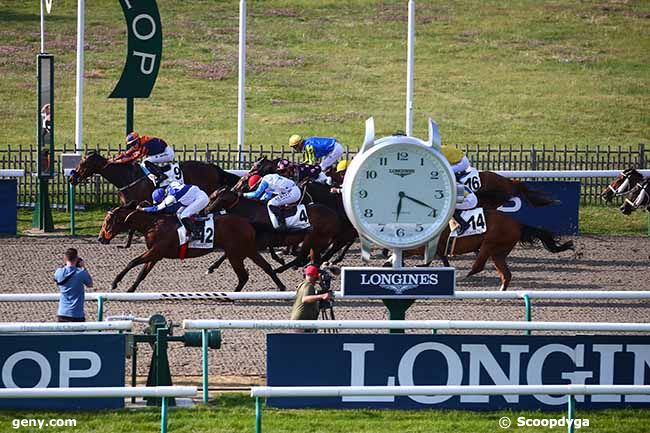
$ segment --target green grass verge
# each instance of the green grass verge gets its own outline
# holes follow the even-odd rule
[[[597,0],[540,1],[536,0],[447,0],[417,3],[414,134],[426,137],[425,115],[433,115],[440,123],[444,140],[451,143],[556,144],[606,144],[633,146],[647,139],[650,74],[649,2],[644,0],[609,1]],[[375,114],[379,136],[404,126],[406,35],[406,1],[271,0],[249,3],[246,144],[284,144],[291,133],[337,136],[343,143],[357,146],[363,138],[363,119]],[[238,1],[159,1],[164,41],[162,68],[150,99],[135,101],[135,127],[142,133],[158,135],[177,146],[186,143],[232,143],[236,142]],[[91,144],[123,141],[125,101],[107,98],[121,74],[126,52],[126,26],[117,0],[98,0],[86,5],[86,30],[84,141]],[[35,101],[35,57],[39,44],[39,4],[20,0],[0,1],[0,146],[34,142]],[[46,50],[56,56],[55,143],[72,143],[74,135],[76,0],[60,0],[46,18]]]
[[[648,234],[648,212],[637,212],[629,216],[621,215],[617,207],[589,206],[580,206],[580,233],[588,235],[624,235],[639,236]],[[76,212],[76,226],[78,235],[89,236],[98,236],[107,209],[96,208],[88,210]],[[57,210],[52,213],[56,231],[64,232],[69,230],[69,213]],[[17,222],[19,234],[31,228],[32,211],[27,209],[19,209]]]
[[[549,431],[547,427],[518,427],[514,425],[509,429],[501,429],[498,424],[500,417],[507,416],[516,424],[518,417],[548,419],[566,416],[564,412],[514,412],[510,411],[480,412],[430,410],[414,411],[368,410],[289,410],[264,409],[263,414],[263,431],[269,433],[289,432],[366,433],[420,432],[425,433],[488,433],[512,431],[522,433]],[[200,433],[249,432],[254,431],[254,400],[242,394],[226,394],[218,397],[217,401],[206,407],[201,405],[190,409],[171,409],[169,420],[169,431],[176,433]],[[0,431],[12,431],[12,420],[33,418],[40,419],[76,419],[78,426],[55,431],[73,431],[77,433],[123,433],[159,431],[159,409],[93,412],[46,412],[4,411],[0,413]],[[645,433],[650,422],[650,410],[614,410],[592,411],[581,410],[578,404],[576,417],[589,420],[589,427],[575,430],[605,433]],[[39,429],[22,428],[16,431],[33,433]],[[553,431],[565,431],[565,428],[556,427]]]

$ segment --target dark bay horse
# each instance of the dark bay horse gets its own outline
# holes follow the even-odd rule
[[[552,253],[556,253],[574,249],[573,242],[558,243],[557,237],[546,230],[521,224],[506,213],[491,209],[484,211],[486,219],[487,231],[483,234],[457,238],[453,250],[453,255],[460,255],[475,252],[477,256],[467,277],[477,274],[483,270],[488,259],[492,259],[501,280],[501,290],[506,290],[512,278],[512,274],[506,262],[506,258],[518,242],[526,244],[533,244],[539,240],[546,250]],[[437,256],[442,259],[445,266],[449,266],[447,248],[450,231],[448,227],[441,234],[437,247]],[[404,257],[424,254],[423,247],[404,252]]]
[[[637,182],[629,192],[628,195],[619,209],[624,215],[630,215],[634,210],[641,209],[649,210],[650,206],[650,177],[640,182]]]
[[[307,205],[306,209],[311,225],[311,230],[292,232],[279,232],[274,229],[270,220],[266,204],[257,200],[244,198],[238,193],[224,188],[210,195],[210,202],[206,208],[205,212],[212,212],[224,210],[229,214],[233,214],[246,218],[257,230],[257,236],[264,241],[258,241],[258,247],[263,248],[267,246],[292,246],[301,244],[296,258],[277,269],[276,272],[282,272],[294,266],[300,266],[306,264],[309,257],[312,263],[319,265],[322,261],[321,256],[339,230],[339,220],[336,213],[324,205],[316,204]]]
[[[143,254],[130,261],[128,265],[117,275],[112,284],[112,289],[116,288],[118,284],[131,269],[140,265],[145,265],[128,291],[133,292],[155,265],[159,261],[165,258],[174,259],[179,259],[178,221],[175,215],[167,214],[152,214],[136,210],[136,202],[131,202],[107,213],[98,238],[99,243],[107,244],[119,233],[128,230],[136,230],[144,235],[147,249]],[[249,258],[269,275],[281,291],[287,290],[269,264],[257,251],[255,230],[246,219],[232,215],[215,216],[214,221],[215,226],[214,241],[215,249],[223,248],[225,255],[231,264],[238,278],[238,284],[234,291],[240,291],[248,280],[249,276],[244,264],[244,259]],[[210,253],[215,250],[189,248],[185,257],[190,258],[199,257]]]
[[[604,188],[600,195],[607,203],[611,203],[615,196],[624,196],[630,193],[632,189],[644,179],[644,176],[634,168],[628,168],[619,174],[608,186]]]
[[[96,152],[90,150],[69,177],[69,182],[75,186],[93,175],[98,174],[118,188],[118,195],[121,205],[132,201],[140,202],[150,200],[154,187],[153,183],[145,176],[139,164],[135,163],[110,163],[107,159]],[[209,195],[216,190],[222,187],[235,185],[238,181],[239,177],[224,170],[216,165],[200,161],[184,161],[179,163],[185,182],[197,186]],[[130,233],[125,248],[130,246],[133,234]]]

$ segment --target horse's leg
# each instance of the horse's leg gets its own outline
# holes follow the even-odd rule
[[[118,284],[131,269],[148,261],[147,258],[147,253],[150,251],[147,251],[141,255],[130,261],[127,265],[115,278],[111,285],[112,290],[116,289]]]
[[[444,255],[441,257],[442,263],[443,261],[443,266],[448,267],[450,267],[450,263],[448,259],[448,256]]]
[[[278,263],[282,265],[284,265],[286,262],[280,257],[277,254],[272,246],[269,246],[268,248],[272,259]]]
[[[352,246],[356,240],[352,240],[346,245],[344,247],[341,251],[337,257],[333,262],[333,264],[337,264],[341,262],[344,258],[348,251]]]
[[[223,254],[220,258],[210,265],[206,272],[206,275],[209,274],[213,273],[226,259],[227,258],[226,254]]]
[[[490,254],[488,251],[489,248],[484,244],[482,244],[477,257],[470,271],[465,277],[469,277],[482,271],[484,268],[487,261],[490,256]]]
[[[260,267],[266,274],[270,276],[280,291],[285,291],[286,287],[278,277],[276,273],[273,270],[269,263],[256,251],[255,254],[249,257],[252,261]]]
[[[506,291],[512,278],[512,274],[505,260],[505,256],[498,255],[492,257],[493,262],[500,276],[502,283],[499,290]]]
[[[127,249],[131,246],[135,230],[130,230],[128,234],[127,241],[125,245],[123,246],[119,246],[118,244],[118,248],[123,249]]]
[[[229,256],[228,259],[230,263],[238,278],[238,284],[234,291],[238,292],[241,291],[243,287],[247,282],[249,278],[249,275],[245,267],[243,262],[243,258],[239,257],[235,258]]]
[[[128,292],[134,292],[141,281],[145,279],[149,272],[150,272],[157,262],[158,261],[151,261],[146,263],[139,273],[136,279],[132,285],[128,290]]]

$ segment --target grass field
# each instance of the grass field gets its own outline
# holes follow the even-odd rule
[[[596,144],[635,145],[648,139],[650,92],[650,2],[642,0],[511,0],[418,1],[415,92],[415,135],[426,135],[425,116],[431,114],[440,122],[444,141],[451,143]],[[337,136],[345,144],[357,145],[363,137],[363,120],[370,115],[377,116],[378,136],[404,127],[406,1],[268,0],[248,3],[247,144],[284,144],[291,133]],[[164,36],[163,61],[151,99],[135,101],[135,126],[139,131],[164,137],[171,143],[231,143],[236,141],[238,1],[159,0]],[[6,0],[0,3],[0,147],[34,141],[35,93],[35,58],[39,43],[39,11],[37,2]],[[126,50],[126,28],[118,1],[98,0],[86,4],[85,143],[119,143],[124,137],[124,100],[106,99],[120,76]],[[74,134],[76,0],[56,1],[47,20],[46,50],[56,56],[56,143],[72,143]]]
[[[648,231],[648,214],[644,212],[636,212],[627,217],[619,213],[617,207],[580,206],[580,233],[590,235],[598,234],[617,235],[646,235]],[[106,213],[106,209],[91,209],[89,210],[76,212],[76,222],[77,234],[88,236],[97,236]],[[53,217],[56,230],[63,232],[69,230],[69,214],[63,211],[53,210]],[[18,232],[20,233],[31,228],[32,211],[20,208],[18,216]]]
[[[533,433],[551,431],[566,431],[566,427],[550,430],[546,427],[519,427],[515,425],[519,417],[548,419],[566,416],[564,412],[515,412],[505,411],[495,412],[427,411],[331,410],[286,410],[264,409],[263,414],[263,431],[267,433],[293,432],[360,433],[391,433],[395,432],[414,433],[489,433],[502,432]],[[169,431],[175,433],[211,433],[254,432],[254,400],[242,394],[229,394],[218,397],[218,401],[206,407],[201,405],[191,409],[172,409],[170,413]],[[0,431],[12,431],[12,420],[17,419],[77,419],[77,427],[55,430],[59,432],[92,433],[114,433],[155,432],[159,430],[160,411],[155,409],[138,410],[108,411],[99,413],[77,412],[0,412]],[[650,410],[615,410],[593,411],[580,410],[579,406],[575,417],[589,420],[589,425],[575,430],[597,433],[645,433],[650,419]],[[508,416],[514,424],[510,429],[501,429],[498,425],[499,418]],[[21,428],[15,431],[27,433],[40,431]]]

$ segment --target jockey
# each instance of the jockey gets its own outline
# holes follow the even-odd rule
[[[188,184],[183,184],[173,181],[165,188],[158,188],[153,191],[152,196],[154,206],[139,208],[139,209],[150,213],[162,211],[175,205],[178,206],[177,215],[180,221],[185,228],[190,239],[192,234],[192,222],[191,218],[197,214],[209,204],[209,196],[197,186]]]
[[[457,180],[459,180],[467,171],[470,167],[470,163],[467,157],[462,150],[456,148],[448,145],[441,146],[441,151],[451,166]]]
[[[338,162],[336,168],[335,173],[332,177],[332,183],[333,187],[330,190],[331,193],[338,193],[338,194],[342,193],[342,186],[345,174],[350,162],[349,160],[342,160]]]
[[[257,174],[250,176],[247,182],[249,191],[250,191],[254,190],[259,182],[262,178],[262,176],[261,176]]]
[[[323,183],[330,183],[331,179],[324,174],[330,166],[331,166],[343,155],[344,151],[343,147],[335,138],[327,137],[308,137],[303,139],[300,135],[294,134],[289,138],[289,145],[295,151],[299,152],[304,150],[305,154],[305,163],[310,164],[316,164],[317,159],[321,159],[320,165],[321,171],[317,181]]]
[[[474,192],[471,191],[468,186],[463,186],[463,196],[464,198],[462,203],[456,204],[456,208],[454,212],[453,219],[460,225],[455,235],[460,236],[468,229],[470,225],[461,215],[463,211],[473,209],[478,205],[478,199]]]
[[[268,200],[268,208],[276,215],[279,225],[278,230],[282,230],[286,229],[286,223],[285,218],[280,209],[281,206],[294,204],[300,200],[301,196],[301,191],[294,181],[286,177],[290,169],[282,160],[278,164],[277,173],[268,174],[261,178],[256,190],[243,194],[244,197],[251,198],[260,199],[264,201]]]
[[[127,163],[142,157],[144,166],[151,174],[149,176],[156,185],[168,178],[156,164],[173,162],[174,156],[174,151],[165,141],[159,138],[144,135],[140,137],[137,132],[130,132],[126,138],[127,150],[123,152],[108,162],[115,163]]]

